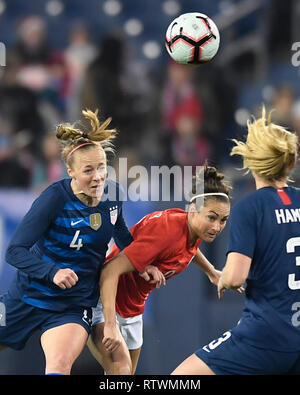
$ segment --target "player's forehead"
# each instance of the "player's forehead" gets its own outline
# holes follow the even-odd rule
[[[100,165],[101,164],[106,164],[106,154],[102,147],[100,146],[90,146],[88,149],[84,150],[79,150],[75,152],[74,153],[74,165],[81,168],[83,167]]]
[[[218,216],[223,217],[229,216],[230,212],[230,203],[213,198],[209,199],[207,199],[201,210],[203,213],[207,213],[211,212],[212,213],[216,213]]]

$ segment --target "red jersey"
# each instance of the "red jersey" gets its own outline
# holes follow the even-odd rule
[[[187,212],[180,209],[169,209],[164,211],[158,211],[147,215],[135,225],[130,230],[134,240],[130,245],[123,250],[125,254],[137,270],[128,274],[121,275],[119,279],[116,301],[116,310],[119,315],[125,318],[138,315],[144,313],[145,303],[150,293],[156,286],[144,280],[138,273],[143,272],[148,265],[156,266],[164,274],[166,279],[170,278],[186,269],[191,260],[196,254],[198,248],[202,240],[198,239],[194,245],[191,245],[189,241],[189,234],[187,222]],[[118,254],[121,251],[114,245],[112,251],[106,259],[110,259]]]

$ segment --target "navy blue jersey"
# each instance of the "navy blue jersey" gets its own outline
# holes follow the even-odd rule
[[[119,185],[107,179],[104,191],[105,196],[110,188],[117,192],[112,200],[104,199],[95,207],[90,207],[81,202],[74,194],[70,185],[71,179],[65,179],[51,185],[36,199],[15,232],[6,253],[6,259],[9,264],[15,266],[18,270],[8,292],[29,304],[37,307],[57,311],[62,311],[67,308],[76,306],[91,307],[96,306],[99,295],[99,275],[106,256],[109,241],[113,237],[121,250],[131,243],[132,237],[124,221],[122,214],[122,200],[119,193]],[[78,282],[72,288],[63,290],[53,283],[53,277],[59,268],[70,268],[78,275]]]
[[[252,261],[246,287],[246,300],[241,322],[233,331],[247,342],[256,346],[281,351],[293,351],[300,350],[300,188],[288,187],[278,190],[272,187],[265,187],[258,190],[235,205],[231,213],[228,252],[237,252],[250,257]]]

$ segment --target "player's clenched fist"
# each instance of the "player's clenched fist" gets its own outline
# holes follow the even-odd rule
[[[116,326],[110,326],[106,324],[105,323],[102,342],[108,352],[113,352],[118,348],[121,343],[120,336],[119,332]]]
[[[77,283],[78,279],[78,277],[74,271],[68,268],[64,269],[59,269],[56,273],[53,279],[53,282],[62,289],[68,289],[72,287]]]

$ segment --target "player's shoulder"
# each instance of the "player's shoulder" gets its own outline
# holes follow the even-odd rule
[[[252,209],[258,205],[262,202],[266,201],[266,198],[271,197],[269,196],[273,193],[267,188],[263,188],[254,191],[234,204],[233,210],[235,211],[240,210],[248,210]]]
[[[254,213],[257,209],[261,214],[262,210],[267,210],[270,206],[274,205],[278,205],[282,200],[279,194],[279,190],[270,186],[271,187],[264,187],[256,190],[247,196],[243,198],[239,201],[233,206],[232,213],[248,213],[246,212]],[[283,190],[294,203],[300,202],[300,189],[298,188],[289,186],[284,188]]]
[[[281,189],[277,189],[271,186],[267,186],[259,189],[254,192],[245,198],[245,202],[249,204],[249,203],[253,202],[253,204],[260,203],[265,205],[269,205],[271,201],[282,201],[282,194],[287,195],[289,198],[300,201],[300,189],[292,186],[288,186]]]
[[[286,192],[293,201],[295,200],[295,203],[298,202],[296,203],[300,202],[300,188],[292,186],[289,186],[285,188],[285,190]]]
[[[40,199],[46,199],[52,201],[55,203],[63,198],[61,197],[68,192],[68,184],[70,184],[70,180],[68,179],[62,179],[62,180],[55,182],[47,187],[46,189],[42,191],[40,195]],[[69,188],[71,188],[70,185]]]
[[[174,208],[170,209],[164,210],[164,214],[166,219],[168,222],[177,223],[181,223],[181,222],[186,220],[187,212],[179,208]]]
[[[30,212],[28,215],[30,215],[35,212],[44,213],[44,214],[52,217],[64,206],[65,202],[70,199],[69,193],[67,191],[67,184],[70,183],[70,180],[66,179],[54,183],[50,185],[39,194],[36,198],[32,204]]]
[[[167,232],[172,231],[173,235],[179,228],[180,232],[182,230],[182,226],[186,221],[186,217],[187,213],[183,210],[175,208],[176,209],[169,209],[161,211],[156,211],[151,213],[147,215],[143,218],[143,225],[147,225],[146,224],[152,228],[159,228],[163,231]]]
[[[169,210],[157,211],[148,214],[144,217],[135,225],[131,229],[132,234],[134,239],[138,239],[146,237],[155,238],[159,244],[167,246],[174,245],[184,236],[184,232],[186,228],[186,212],[182,210],[178,209],[167,209]]]
[[[160,211],[156,211],[151,213],[146,216],[149,220],[154,218],[158,218],[163,222],[171,222],[175,223],[182,220],[186,215],[186,211],[176,208],[172,208],[174,209],[168,209]]]

